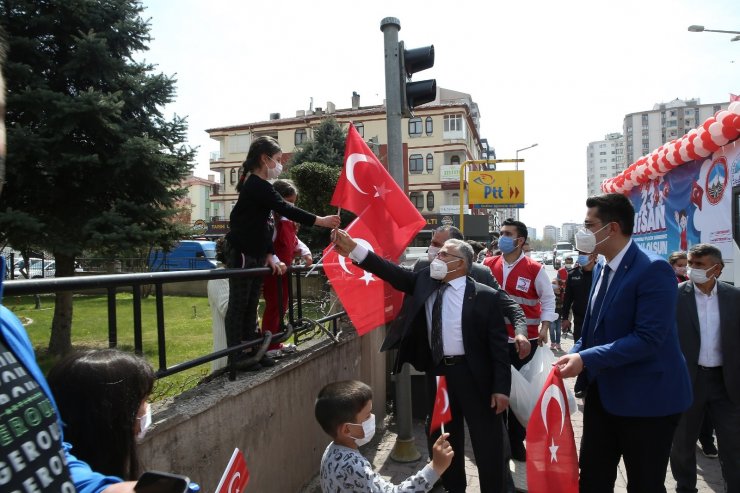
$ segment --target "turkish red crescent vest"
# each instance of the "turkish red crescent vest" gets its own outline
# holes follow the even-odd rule
[[[491,257],[484,262],[491,270],[493,275],[511,298],[519,304],[525,315],[529,340],[538,338],[541,319],[541,306],[535,285],[535,280],[543,266],[539,263],[526,256],[520,259],[510,272],[505,285],[503,281],[503,254],[495,257]],[[515,336],[514,327],[506,317],[506,326],[510,339]]]

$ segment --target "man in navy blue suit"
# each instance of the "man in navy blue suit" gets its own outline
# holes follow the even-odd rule
[[[666,491],[664,484],[673,436],[681,414],[692,402],[692,392],[686,364],[679,345],[675,320],[677,289],[674,271],[663,258],[638,246],[631,239],[634,221],[634,210],[628,198],[620,194],[608,194],[589,198],[586,203],[588,209],[584,226],[576,235],[576,249],[583,252],[603,254],[607,262],[595,266],[590,297],[583,324],[582,335],[569,354],[556,361],[564,377],[577,377],[576,390],[586,390],[580,460],[580,493],[604,493],[613,491],[620,457],[624,459],[630,492],[658,493]]]

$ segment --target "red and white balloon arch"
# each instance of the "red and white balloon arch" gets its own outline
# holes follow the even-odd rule
[[[601,190],[606,193],[619,193],[626,194],[633,188],[664,175],[669,171],[687,162],[707,157],[721,147],[737,139],[740,135],[740,100],[730,104],[727,110],[720,111],[708,119],[700,126],[689,131],[686,135],[662,145],[649,154],[638,159],[617,176],[602,181]]]

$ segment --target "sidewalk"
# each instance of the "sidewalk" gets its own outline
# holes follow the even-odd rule
[[[391,423],[380,440],[376,439],[361,452],[373,463],[374,469],[393,482],[397,483],[419,470],[428,460],[425,435],[422,421],[414,421],[414,435],[417,449],[422,455],[422,459],[414,463],[399,463],[392,460],[389,456],[396,440],[395,423]],[[719,460],[704,457],[697,447],[697,459],[698,477],[697,487],[700,493],[720,492],[724,491],[722,481]],[[476,467],[473,461],[473,455],[470,440],[466,438],[466,468],[468,479],[468,493],[480,493]],[[513,472],[515,483],[519,491],[528,491],[526,487],[526,464],[521,462],[511,461],[511,468]],[[577,447],[580,443],[582,432],[583,404],[582,400],[578,399],[578,410],[571,415],[571,419]],[[615,493],[626,493],[626,472],[621,462],[615,486]],[[668,492],[675,492],[675,482],[669,468],[665,484]],[[571,338],[561,340],[561,345],[566,352],[574,344]],[[571,390],[575,379],[567,379],[566,384]],[[442,492],[441,488],[436,488],[433,492]]]

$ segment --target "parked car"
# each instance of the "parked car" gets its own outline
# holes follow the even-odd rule
[[[534,260],[541,263],[544,263],[544,253],[542,252],[532,252],[531,257]]]
[[[212,241],[188,240],[179,241],[170,251],[164,251],[160,249],[156,249],[151,252],[148,258],[148,264],[150,271],[173,271],[207,269],[213,269],[217,267],[216,254],[216,243]]]
[[[26,271],[28,278],[41,277],[41,272],[43,259],[39,258],[29,258],[28,269],[23,258],[20,258],[15,261],[13,268],[13,279],[24,279],[27,277],[23,274],[22,270]]]

